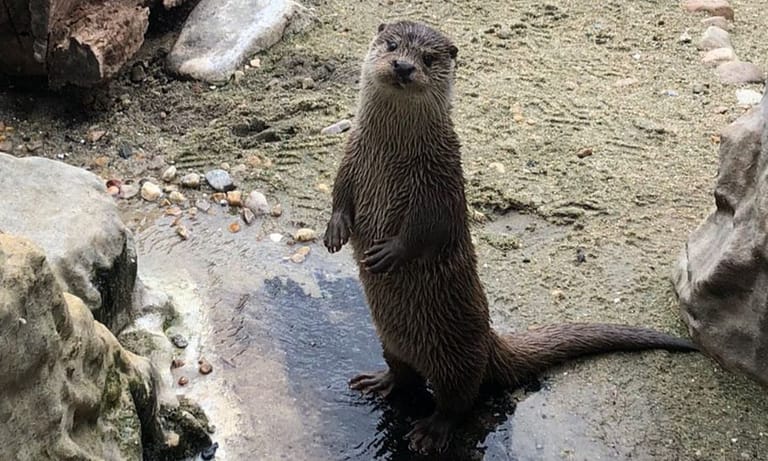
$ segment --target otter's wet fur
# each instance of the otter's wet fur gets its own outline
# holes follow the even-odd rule
[[[351,388],[386,395],[396,388],[431,383],[436,402],[435,414],[416,422],[409,436],[413,450],[424,451],[444,449],[452,433],[476,401],[481,385],[511,387],[523,384],[548,367],[582,355],[614,351],[659,348],[684,351],[697,349],[688,341],[645,328],[608,324],[557,324],[502,337],[490,328],[488,303],[476,269],[476,254],[470,236],[459,142],[451,117],[455,61],[458,49],[447,36],[423,24],[405,21],[380,26],[362,67],[358,111],[334,185],[332,215],[325,233],[325,245],[333,253],[350,241],[360,268],[360,277],[389,369],[381,372],[359,375],[350,381]]]

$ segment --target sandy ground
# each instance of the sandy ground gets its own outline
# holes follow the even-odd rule
[[[239,179],[246,189],[257,188],[285,207],[285,215],[268,226],[283,232],[304,225],[322,230],[330,207],[326,185],[332,184],[344,136],[319,136],[320,128],[353,115],[358,64],[378,23],[397,18],[413,18],[437,25],[454,38],[460,48],[455,120],[463,144],[469,203],[492,221],[475,227],[481,268],[497,329],[516,328],[558,320],[617,321],[646,325],[684,335],[668,274],[688,234],[711,209],[718,147],[712,136],[744,111],[736,105],[735,88],[719,84],[713,72],[703,67],[695,43],[702,30],[700,16],[683,13],[675,2],[577,1],[356,1],[311,1],[320,21],[307,33],[293,36],[259,56],[260,67],[246,70],[241,82],[218,88],[173,79],[162,71],[163,48],[172,45],[172,18],[154,26],[137,60],[146,64],[148,79],[133,84],[129,70],[89,102],[93,110],[84,111],[76,100],[17,88],[0,94],[0,119],[16,130],[9,135],[17,155],[31,155],[17,146],[41,142],[33,154],[52,157],[65,153],[67,163],[88,167],[104,177],[157,178],[166,164],[173,161],[181,171],[203,171],[221,163],[247,165]],[[603,459],[714,460],[761,459],[768,455],[768,399],[757,385],[723,371],[706,357],[656,352],[585,360],[551,373],[546,398],[537,393],[520,403],[517,410],[535,412],[538,405],[558,407],[585,428],[581,432],[601,444]],[[752,32],[768,22],[768,10],[751,1],[732,1],[738,19],[731,37],[739,56],[764,67],[768,36]],[[108,133],[97,143],[80,142],[93,126]],[[135,200],[121,204],[131,216],[149,208]],[[558,458],[590,459],[589,454],[571,454],[564,446]],[[136,152],[126,161],[117,155],[122,144]],[[682,44],[677,38],[688,28],[695,42]],[[136,219],[129,222],[140,232],[152,221]],[[583,249],[587,262],[576,265],[576,250]],[[593,155],[579,159],[577,152],[592,148]],[[266,126],[274,130],[272,136],[257,136]],[[313,79],[313,88],[301,87],[307,76]]]

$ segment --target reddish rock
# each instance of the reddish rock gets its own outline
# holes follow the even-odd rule
[[[725,62],[732,61],[736,61],[737,57],[733,49],[728,47],[723,48],[716,48],[711,50],[704,54],[702,59],[702,63],[708,66],[715,67]]]
[[[699,47],[700,50],[710,50],[720,48],[732,48],[728,32],[716,26],[710,26],[703,32]]]
[[[727,0],[685,0],[683,3],[683,8],[689,12],[705,12],[713,16],[720,16],[732,21],[734,20],[734,11]]]
[[[721,63],[716,70],[722,82],[728,84],[760,83],[764,81],[765,76],[762,70],[754,64],[748,62],[736,61]]]

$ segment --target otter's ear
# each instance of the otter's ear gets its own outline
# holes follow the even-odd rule
[[[458,53],[458,49],[455,45],[451,45],[448,50],[449,54],[452,59],[454,59],[456,58]]]
[[[378,33],[380,33],[386,29],[387,25],[386,23],[381,23],[378,27]]]

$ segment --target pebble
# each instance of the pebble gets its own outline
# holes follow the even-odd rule
[[[184,360],[178,358],[174,358],[171,363],[171,367],[172,369],[179,368],[183,367],[185,364]]]
[[[729,34],[727,31],[715,26],[709,26],[703,33],[699,46],[699,50],[709,50],[726,47],[728,48],[732,47],[730,40]]]
[[[215,169],[210,171],[205,174],[205,178],[207,182],[213,189],[217,191],[224,192],[234,189],[234,184],[232,179],[230,175],[225,170],[219,169]]]
[[[296,251],[290,258],[291,261],[297,264],[303,263],[306,259],[311,250],[309,246],[303,246]]]
[[[177,235],[183,240],[188,240],[189,236],[189,233],[186,227],[182,225],[179,225],[175,227]]]
[[[333,135],[340,134],[344,132],[349,130],[352,126],[352,122],[348,119],[344,119],[322,129],[320,134],[327,135]]]
[[[706,18],[702,19],[701,23],[705,26],[709,27],[710,26],[715,26],[728,31],[731,27],[731,25],[725,17],[721,16],[713,16]]]
[[[249,65],[254,68],[259,68],[261,64],[261,63],[259,58],[254,58],[249,61]]]
[[[577,248],[576,253],[576,263],[577,265],[586,262],[586,256],[584,250],[581,248]]]
[[[500,174],[504,174],[505,173],[505,169],[504,165],[499,162],[493,162],[489,164],[489,168],[490,168],[497,171],[496,172]]]
[[[185,376],[181,376],[178,380],[178,384],[181,386],[184,386],[188,384],[189,383],[189,379]]]
[[[165,442],[166,447],[173,448],[178,447],[178,446],[180,442],[180,437],[177,433],[172,431],[168,431],[164,442]]]
[[[188,342],[186,338],[179,334],[174,334],[169,338],[174,345],[178,348],[184,349],[188,346]]]
[[[732,61],[720,64],[717,68],[716,71],[722,82],[728,84],[763,83],[765,76],[761,69],[753,63],[740,61]]]
[[[232,222],[228,227],[230,232],[232,233],[236,233],[240,231],[241,227],[239,223],[237,222]]]
[[[302,89],[311,89],[315,88],[315,81],[310,77],[306,77],[301,80],[301,85]]]
[[[199,363],[199,372],[204,375],[210,374],[213,370],[212,366],[208,361],[204,359],[200,359],[198,363]]]
[[[138,63],[133,66],[131,70],[130,77],[131,81],[135,83],[139,83],[146,79],[146,71],[141,63]]]
[[[186,201],[186,197],[181,193],[177,191],[173,191],[169,194],[168,198],[171,203],[173,203],[177,204]]]
[[[281,216],[283,212],[281,204],[277,204],[272,207],[272,208],[270,212],[271,216],[275,217],[279,217]]]
[[[178,186],[174,184],[167,184],[162,187],[163,192],[168,193],[179,190]]]
[[[226,197],[226,193],[220,192],[216,192],[211,195],[211,200],[222,205],[222,206],[226,206],[227,204]]]
[[[273,233],[269,235],[270,240],[275,243],[279,243],[283,238],[283,235],[278,233]]]
[[[174,166],[170,166],[162,173],[162,177],[163,181],[168,182],[172,182],[176,177],[177,172],[177,168]]]
[[[316,234],[315,230],[308,228],[301,228],[296,231],[294,235],[294,240],[301,242],[305,242],[314,241],[316,238]]]
[[[194,173],[190,173],[185,175],[181,178],[181,186],[188,188],[199,188],[201,180],[200,175]]]
[[[109,195],[114,197],[118,195],[120,192],[120,188],[116,186],[109,186],[106,191]]]
[[[706,65],[714,67],[724,62],[731,61],[735,61],[737,57],[733,49],[729,47],[725,47],[721,48],[717,48],[710,50],[703,55],[702,59],[702,63]]]
[[[123,185],[121,188],[121,197],[124,199],[128,199],[132,198],[138,194],[139,192],[139,188],[137,185],[133,184],[128,184],[130,185]]]
[[[690,34],[687,29],[680,35],[678,39],[679,43],[687,44],[692,42],[692,38]]]
[[[141,195],[144,200],[152,202],[158,199],[162,195],[162,191],[160,187],[149,181],[143,183],[141,190]]]
[[[211,205],[209,201],[208,200],[198,199],[195,204],[196,208],[200,210],[201,211],[206,212],[210,209]]]
[[[579,150],[576,155],[578,158],[582,159],[592,155],[593,153],[593,149],[588,147],[586,147]]]
[[[268,213],[270,209],[266,198],[264,194],[258,191],[252,191],[245,200],[244,205],[252,211],[256,216],[260,216]]]
[[[713,108],[713,112],[719,114],[725,114],[727,111],[728,113],[728,107],[724,106],[717,106]]]
[[[331,189],[329,185],[324,183],[318,183],[315,187],[316,190],[322,193],[327,194],[331,192]]]
[[[674,97],[680,96],[679,95],[679,94],[676,90],[668,89],[661,93],[667,96]]]
[[[91,143],[95,143],[99,141],[106,133],[106,131],[102,130],[90,129],[86,134],[86,140]]]
[[[736,97],[739,105],[748,105],[750,106],[759,104],[761,100],[762,96],[759,92],[749,89],[740,89],[736,91]]]
[[[118,154],[121,158],[126,159],[130,158],[133,154],[133,150],[129,145],[125,144],[121,144],[118,149]]]
[[[165,215],[177,217],[182,215],[182,210],[177,206],[174,206],[167,208],[164,213]]]
[[[226,193],[226,197],[227,203],[231,206],[241,207],[243,203],[242,200],[242,192],[238,190],[234,190]]]
[[[689,12],[706,12],[713,16],[720,16],[732,21],[734,18],[734,11],[727,0],[685,0],[683,3],[683,8]]]
[[[245,72],[241,70],[236,70],[233,74],[233,79],[234,83],[238,84],[242,81],[245,76]]]
[[[254,221],[255,220],[255,216],[253,212],[249,209],[247,208],[243,208],[241,212],[241,215],[243,220],[247,225],[251,225]]]

